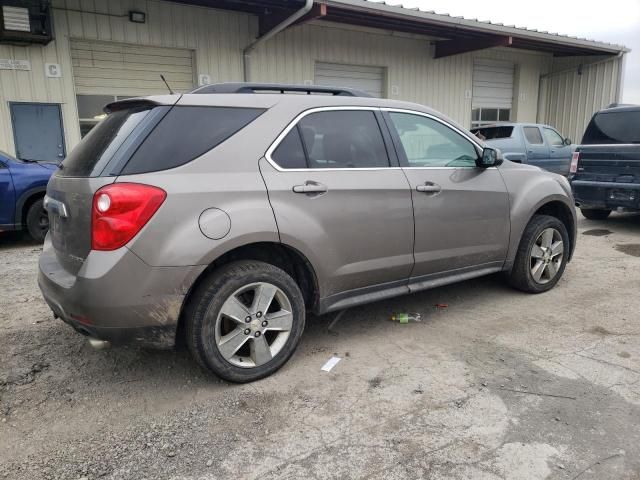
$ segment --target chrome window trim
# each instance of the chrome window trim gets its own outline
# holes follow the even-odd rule
[[[325,169],[305,168],[282,168],[273,160],[272,155],[275,150],[286,136],[298,123],[303,118],[313,113],[328,111],[351,111],[394,112],[412,114],[426,117],[434,120],[453,130],[465,138],[481,152],[484,147],[463,131],[433,115],[423,112],[407,109],[403,109],[388,107],[352,106],[329,106],[325,107],[316,107],[303,111],[296,116],[274,140],[265,153],[265,158],[269,164],[279,172],[334,172],[357,171],[383,171],[409,169],[450,170],[476,168],[475,166],[465,166],[449,167],[443,166],[421,167],[396,167],[392,166],[386,167],[346,168],[329,168]],[[495,169],[498,167],[490,167],[486,169]]]

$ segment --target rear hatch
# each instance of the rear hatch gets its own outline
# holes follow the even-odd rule
[[[623,183],[640,183],[640,107],[603,110],[595,114],[591,120],[585,132],[582,143],[578,148],[579,156],[575,180]]]
[[[100,188],[115,181],[118,173],[131,155],[155,125],[170,108],[148,100],[130,100],[108,106],[110,112],[108,116],[94,127],[72,151],[49,181],[47,189],[48,200],[51,205],[48,209],[50,224],[50,238],[60,264],[68,272],[74,274],[78,272],[91,249],[91,216],[94,193]]]

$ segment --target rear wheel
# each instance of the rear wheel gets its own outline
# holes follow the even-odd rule
[[[570,243],[566,228],[562,222],[555,217],[544,215],[535,215],[528,224],[522,236],[514,264],[508,278],[511,285],[520,290],[530,293],[541,293],[549,290],[554,287],[563,274],[570,251]]]
[[[294,353],[304,329],[305,311],[303,296],[295,281],[284,271],[272,265],[257,261],[240,261],[223,266],[203,281],[195,292],[186,312],[188,346],[193,355],[200,364],[220,377],[229,381],[241,383],[253,381],[268,376],[280,368]]]
[[[611,210],[603,209],[581,209],[581,212],[584,217],[591,220],[603,220],[609,217]]]
[[[43,200],[39,199],[32,204],[27,211],[26,220],[27,231],[34,240],[40,242],[44,241],[44,239],[49,228],[49,221],[47,213],[43,205]]]

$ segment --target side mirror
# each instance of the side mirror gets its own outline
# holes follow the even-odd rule
[[[567,146],[571,145],[572,144],[572,140],[569,138],[565,138],[564,141],[564,145]]]
[[[476,160],[476,166],[480,168],[487,168],[500,165],[502,162],[502,156],[498,150],[490,147],[485,147],[482,152],[482,156]]]

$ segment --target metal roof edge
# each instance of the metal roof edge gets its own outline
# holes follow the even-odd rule
[[[390,5],[383,1],[379,2],[368,0],[321,0],[329,6],[346,7],[365,12],[382,12],[400,18],[409,18],[426,20],[432,23],[480,32],[502,34],[507,34],[520,38],[600,50],[604,53],[629,53],[631,50],[625,46],[554,33],[544,32],[528,28],[512,26],[506,26],[500,23],[493,23],[489,21],[482,21],[436,13],[431,11],[424,11],[417,8],[407,8],[401,5]]]

